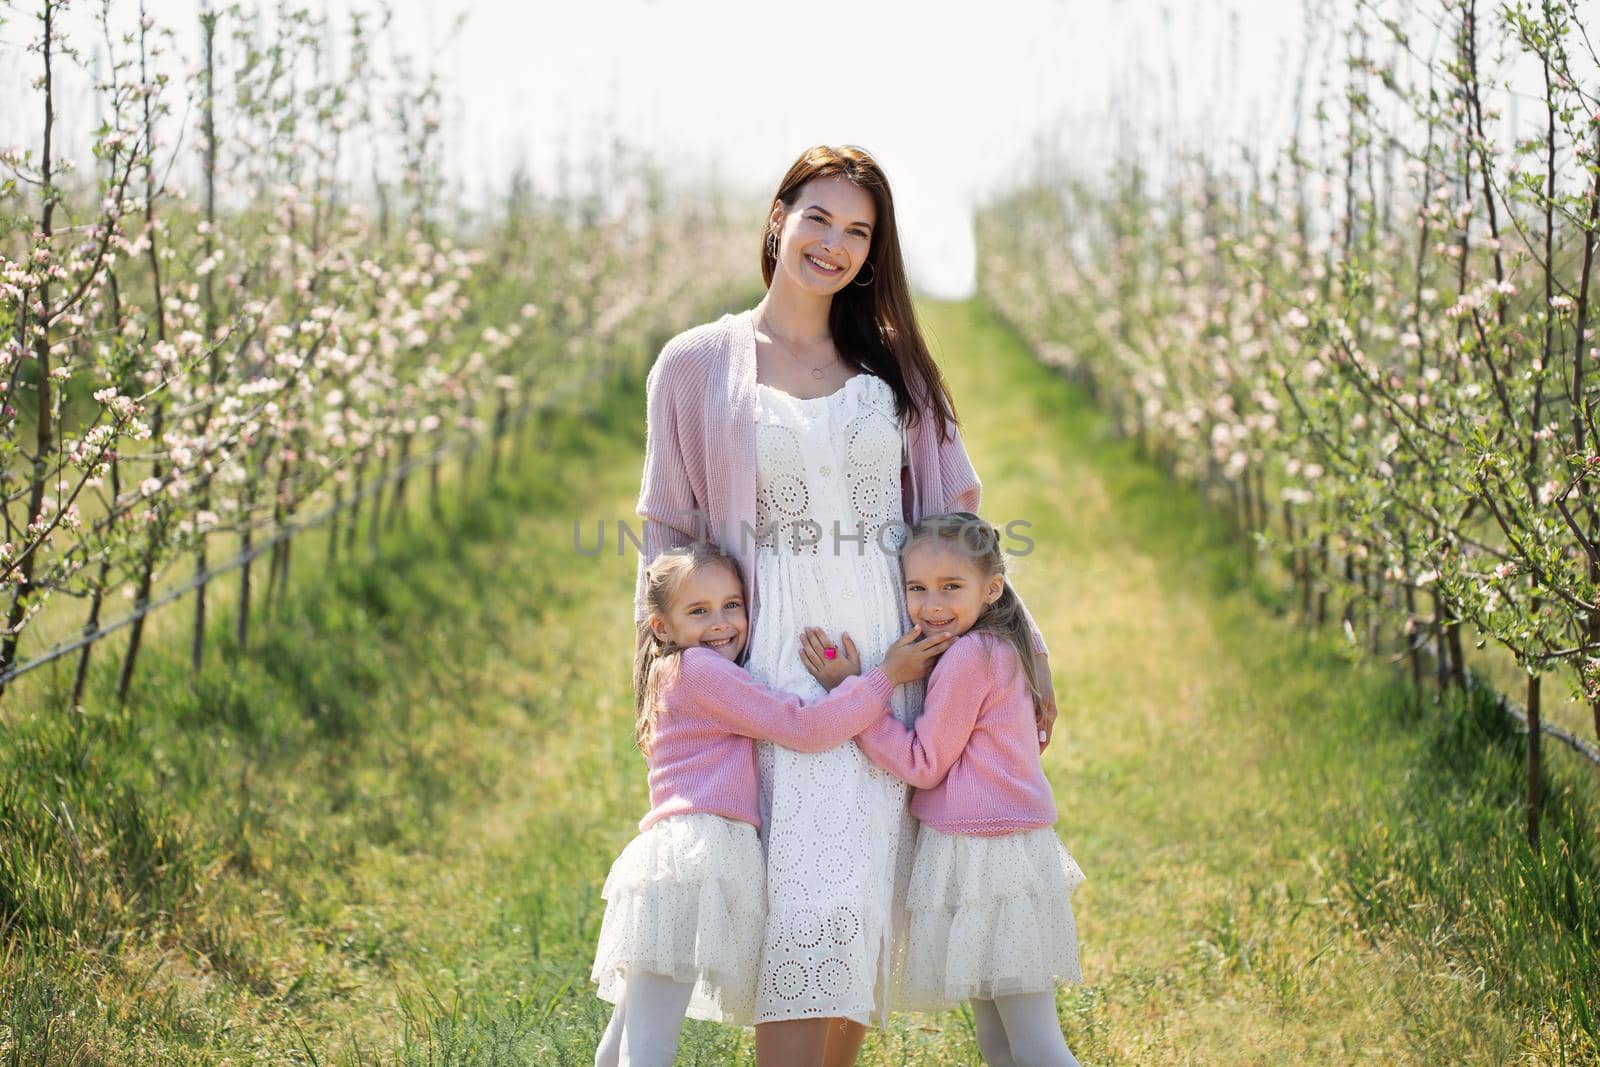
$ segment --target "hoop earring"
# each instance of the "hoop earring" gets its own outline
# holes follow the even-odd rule
[[[872,285],[875,280],[875,269],[872,263],[869,262],[864,265],[873,272],[864,284],[860,279],[859,272],[857,277],[852,283],[853,285],[865,287]]]

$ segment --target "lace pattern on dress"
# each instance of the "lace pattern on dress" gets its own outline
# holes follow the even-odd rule
[[[907,626],[900,572],[902,431],[890,387],[875,375],[859,374],[830,396],[802,400],[759,386],[757,412],[757,546],[755,574],[762,609],[752,628],[749,670],[766,684],[810,698],[824,692],[799,659],[799,633],[813,624],[833,635],[849,632],[867,670],[876,665]],[[887,1008],[890,964],[900,956],[893,932],[904,929],[903,901],[911,842],[906,786],[868,762],[853,742],[822,753],[802,754],[765,743],[758,744],[768,905],[756,1006],[757,1022],[818,1016],[867,1018]],[[921,684],[895,687],[890,704],[897,717],[909,722],[921,709]]]

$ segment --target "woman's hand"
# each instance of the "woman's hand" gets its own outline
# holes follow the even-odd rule
[[[819,628],[809,626],[803,631],[800,649],[800,655],[808,671],[830,692],[846,679],[861,672],[861,661],[849,633],[843,633],[839,644],[835,645],[827,640],[825,632]],[[830,649],[834,652],[831,659],[828,654]]]
[[[1048,657],[1041,653],[1036,653],[1035,660],[1041,699],[1036,715],[1041,753],[1048,746],[1053,734],[1053,729],[1057,716],[1057,707],[1049,665]]]
[[[922,640],[920,626],[915,626],[891,646],[880,666],[892,682],[897,685],[913,680],[927,677],[938,657],[947,649],[954,639],[947,633],[937,634]]]

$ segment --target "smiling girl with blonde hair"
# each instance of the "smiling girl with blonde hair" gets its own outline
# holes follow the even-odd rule
[[[997,530],[972,512],[927,516],[912,527],[901,553],[909,614],[916,625],[955,638],[929,677],[922,715],[909,727],[887,715],[856,739],[868,759],[917,789],[910,808],[920,823],[907,896],[910,921],[904,1004],[931,1011],[969,1001],[984,1062],[992,1067],[1078,1067],[1059,1026],[1055,997],[1056,985],[1081,981],[1077,931],[1070,898],[1085,876],[1052,830],[1058,814],[1041,762],[1034,723],[1040,682],[1031,667],[1031,642],[1024,614],[1009,582]],[[809,666],[821,685],[830,690],[846,677],[829,662]]]
[[[684,1016],[744,1025],[752,1021],[759,951],[766,914],[764,863],[755,833],[759,824],[753,738],[775,741],[801,752],[835,747],[886,714],[894,686],[924,677],[946,642],[911,632],[895,642],[881,664],[864,674],[850,648],[833,650],[832,660],[852,678],[824,698],[809,702],[762,686],[736,664],[745,649],[747,625],[742,585],[734,563],[716,546],[703,544],[665,552],[648,569],[646,587],[648,639],[638,649],[635,672],[636,737],[647,761],[651,807],[634,838],[613,864],[601,894],[607,902],[592,973],[600,998],[617,1005],[596,1054],[597,1066],[671,1064]],[[818,664],[829,654],[818,641],[803,651]]]

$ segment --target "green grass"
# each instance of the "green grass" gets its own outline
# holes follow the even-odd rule
[[[43,673],[0,705],[0,912],[13,917],[0,951],[0,1063],[587,1063],[607,1013],[586,983],[605,871],[646,806],[642,763],[632,747],[628,677],[633,556],[576,554],[572,522],[630,519],[638,485],[643,402],[638,380],[609,390],[595,412],[550,421],[546,450],[522,456],[488,498],[452,510],[446,527],[390,536],[380,562],[338,567],[305,584],[244,654],[218,637],[216,662],[191,679],[182,640],[156,644],[125,712],[100,699],[76,717],[56,706],[70,678]],[[1538,857],[1520,839],[1518,738],[1481,709],[1417,706],[1384,668],[1351,663],[1340,646],[1276,616],[1277,592],[1257,580],[1226,527],[1114,439],[1087,400],[1036,362],[978,306],[928,304],[921,310],[958,402],[991,522],[1027,519],[1035,547],[1013,573],[1049,640],[1062,718],[1046,762],[1062,814],[1058,829],[1090,879],[1075,898],[1087,983],[1061,994],[1062,1025],[1085,1064],[1500,1063],[1594,1061],[1579,1005],[1600,999],[1595,960],[1594,781],[1552,752],[1552,812]],[[869,1041],[863,1064],[977,1063],[968,1016],[905,1016]],[[749,1062],[749,1032],[688,1023],[680,1064]]]

